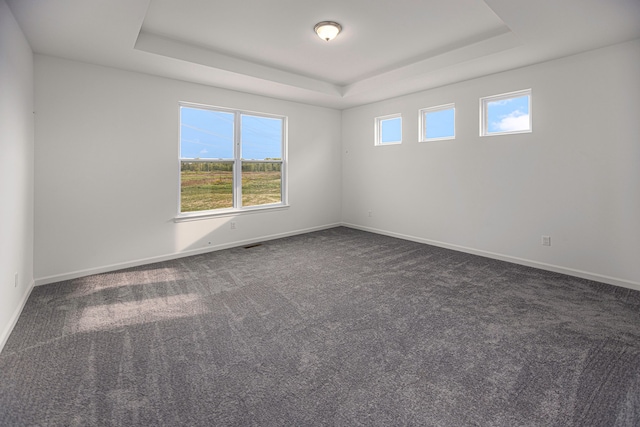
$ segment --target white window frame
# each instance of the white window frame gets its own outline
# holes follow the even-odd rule
[[[402,116],[400,112],[395,114],[388,115],[377,117],[375,119],[375,146],[380,146],[397,145],[402,143]],[[382,142],[382,122],[389,120],[395,119],[400,117],[400,140],[398,141]]]
[[[532,89],[527,89],[489,96],[480,98],[480,137],[528,133],[532,133]],[[505,100],[518,97],[528,96],[529,104],[528,102],[529,118],[529,128],[525,130],[510,131],[490,132],[488,130],[488,103],[496,101]]]
[[[424,108],[419,110],[419,142],[426,142],[446,140],[450,140],[455,139],[456,118],[455,103],[446,104],[432,107]],[[430,138],[426,137],[427,115],[429,113],[437,112],[440,111],[449,110],[451,109],[453,110],[454,118],[454,123],[453,136]]]
[[[242,213],[255,213],[261,211],[288,208],[288,184],[287,173],[288,165],[287,158],[288,136],[288,117],[275,114],[236,109],[185,102],[179,102],[178,112],[183,107],[207,110],[234,114],[234,159],[193,159],[181,157],[181,136],[179,131],[178,150],[178,199],[177,214],[173,221],[178,222],[210,218],[210,217],[231,216]],[[223,163],[228,162],[233,164],[233,208],[223,208],[203,211],[181,212],[181,166],[183,161],[196,162],[206,162]],[[278,119],[282,121],[282,148],[280,160],[255,160],[242,158],[241,153],[242,130],[241,121],[243,115]],[[254,206],[242,206],[242,162],[251,163],[281,163],[281,202]]]

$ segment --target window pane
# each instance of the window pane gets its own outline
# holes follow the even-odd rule
[[[254,206],[281,202],[281,163],[271,163],[243,162],[242,167],[242,206]]]
[[[183,106],[180,111],[181,115],[180,144],[181,158],[220,159],[233,159],[234,155],[233,149],[234,117],[233,113],[185,107]]]
[[[440,110],[425,113],[425,117],[426,139],[430,139],[453,138],[455,134],[455,117],[454,108]]]
[[[282,159],[282,119],[256,116],[246,115],[241,115],[241,132],[242,154],[243,159],[259,160]]]
[[[395,118],[382,120],[380,121],[381,143],[400,142],[401,140],[401,120],[400,116]]]
[[[181,212],[199,211],[233,207],[233,162],[195,162],[183,161],[181,164]]]
[[[530,130],[530,113],[529,109],[530,95],[516,97],[486,102],[486,113],[487,133],[504,133]]]

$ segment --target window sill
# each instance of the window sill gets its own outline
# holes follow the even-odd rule
[[[525,129],[527,130],[513,131],[497,132],[487,133],[481,134],[480,137],[488,137],[495,136],[508,135],[521,134],[532,133],[532,129]]]
[[[383,146],[401,145],[402,143],[402,141],[395,141],[391,142],[387,142],[379,143],[373,144],[378,147]]]
[[[179,214],[172,220],[177,223],[182,222],[203,220],[215,218],[235,216],[262,212],[268,211],[285,210],[291,206],[284,204],[279,204],[275,205],[268,205],[238,209],[228,209],[212,211],[207,211]]]
[[[451,140],[455,140],[455,136],[452,136],[448,137],[442,137],[423,139],[419,140],[420,143],[426,143],[440,141]]]

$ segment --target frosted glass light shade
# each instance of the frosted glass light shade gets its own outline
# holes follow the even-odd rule
[[[335,22],[331,21],[324,21],[317,24],[314,28],[315,32],[317,33],[320,38],[326,41],[329,41],[333,39],[340,33],[341,29],[341,25]]]

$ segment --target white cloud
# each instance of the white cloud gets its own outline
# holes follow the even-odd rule
[[[203,149],[198,153],[200,154],[204,154],[208,153],[208,151],[205,147],[205,149]]]
[[[507,115],[501,117],[499,122],[493,123],[493,127],[499,131],[504,132],[516,131],[529,130],[529,114],[524,113],[518,110],[517,110]]]

